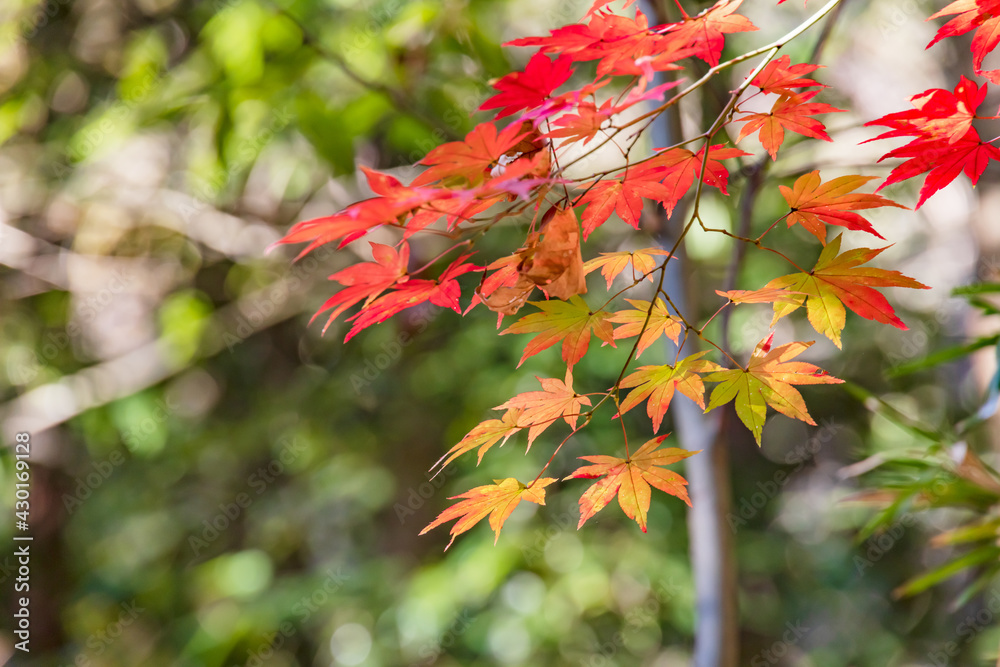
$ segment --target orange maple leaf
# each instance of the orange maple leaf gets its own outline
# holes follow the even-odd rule
[[[802,293],[781,289],[769,288],[771,289],[751,290],[732,290],[724,292],[716,290],[717,294],[728,298],[734,304],[746,303],[780,303],[799,304],[796,296]]]
[[[650,313],[651,302],[642,300],[625,299],[634,309],[618,311],[608,318],[609,322],[623,325],[616,328],[613,336],[615,340],[632,337],[641,334],[638,344],[636,358],[640,356],[642,352],[664,335],[677,344],[682,328],[682,323],[671,316],[665,304],[661,299],[657,298]]]
[[[571,369],[568,369],[564,381],[552,378],[537,378],[542,385],[543,391],[527,392],[517,395],[494,409],[501,410],[516,410],[521,412],[519,422],[522,426],[530,426],[528,436],[528,447],[530,447],[536,437],[558,419],[562,417],[571,428],[576,429],[577,420],[583,410],[583,406],[590,406],[592,401],[586,396],[577,394],[573,388],[573,378]]]
[[[585,456],[580,458],[593,464],[579,468],[565,479],[600,479],[589,488],[580,499],[579,504],[581,514],[578,528],[603,508],[617,495],[620,507],[628,517],[636,521],[643,533],[647,531],[647,516],[651,499],[651,486],[678,497],[690,506],[690,501],[686,489],[687,482],[681,475],[661,467],[687,458],[699,452],[675,448],[656,449],[667,436],[665,435],[649,440],[632,455],[625,459],[606,455]]]
[[[778,149],[784,141],[786,128],[801,135],[828,141],[832,141],[826,132],[824,124],[810,116],[822,113],[842,112],[843,110],[824,103],[812,103],[808,102],[820,91],[816,90],[790,95],[783,95],[777,99],[769,113],[749,113],[737,121],[747,121],[737,138],[737,142],[758,131],[761,144],[775,161]]]
[[[706,412],[734,400],[737,415],[753,434],[757,444],[761,445],[761,436],[768,405],[785,415],[814,425],[801,395],[792,385],[843,383],[811,363],[789,361],[811,346],[814,342],[793,342],[771,349],[772,333],[756,347],[746,368],[729,369],[716,372],[706,376],[703,380],[720,383],[712,392]]]
[[[709,352],[703,351],[687,357],[672,365],[662,365],[644,366],[623,379],[620,386],[624,388],[636,387],[620,405],[619,414],[623,414],[648,399],[647,414],[651,419],[654,432],[658,431],[676,390],[682,393],[704,409],[704,394],[705,388],[700,374],[724,370],[720,366],[710,361],[700,358]]]
[[[792,211],[787,217],[787,224],[789,228],[799,223],[825,245],[826,241],[826,224],[838,225],[853,230],[862,230],[885,240],[872,226],[870,222],[853,211],[888,206],[908,208],[877,194],[851,193],[858,188],[877,177],[865,177],[853,175],[844,176],[822,183],[818,169],[798,178],[793,187],[779,186],[781,192]]]
[[[615,278],[619,275],[631,264],[633,281],[638,280],[643,276],[652,281],[652,272],[656,267],[655,256],[670,256],[668,251],[656,248],[646,248],[641,250],[600,253],[599,257],[589,260],[583,266],[583,273],[587,274],[601,267],[601,273],[607,282],[607,288],[610,289]]]
[[[489,523],[495,534],[495,544],[499,537],[500,531],[504,523],[522,499],[541,505],[545,505],[545,487],[558,480],[551,478],[539,478],[528,487],[514,478],[507,478],[503,480],[494,480],[494,484],[477,487],[450,499],[464,499],[445,510],[418,534],[422,535],[445,522],[457,519],[456,523],[450,529],[451,539],[445,549],[449,548],[457,536],[467,531],[488,515]]]
[[[570,368],[584,356],[589,346],[592,332],[605,342],[614,347],[613,328],[608,319],[608,315],[602,311],[594,313],[580,296],[574,295],[567,301],[554,300],[529,303],[542,311],[525,316],[503,331],[501,335],[512,333],[538,333],[536,337],[529,341],[519,362],[518,367],[528,358],[562,341],[562,358]]]
[[[432,466],[432,471],[435,467],[442,469],[461,455],[473,449],[479,448],[477,465],[481,462],[484,455],[498,441],[502,447],[510,437],[527,425],[521,418],[522,410],[518,408],[509,410],[499,419],[489,419],[477,425]]]

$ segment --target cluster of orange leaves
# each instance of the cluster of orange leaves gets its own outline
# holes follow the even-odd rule
[[[721,0],[701,14],[654,27],[640,10],[630,17],[613,13],[598,0],[579,24],[560,27],[546,36],[517,39],[508,45],[538,48],[523,70],[500,78],[481,109],[496,109],[496,120],[513,116],[510,123],[481,122],[464,139],[433,148],[420,163],[427,168],[408,186],[388,174],[362,167],[374,196],[328,217],[297,223],[280,243],[307,243],[302,255],[331,241],[343,247],[380,228],[397,228],[398,240],[393,246],[371,242],[372,261],[359,263],[330,276],[343,287],[316,314],[329,312],[327,325],[359,303],[345,340],[403,310],[428,302],[464,314],[480,304],[498,314],[498,324],[530,303],[536,311],[515,320],[502,334],[531,334],[520,362],[558,344],[566,367],[565,379],[539,378],[542,390],[523,393],[498,406],[502,416],[479,423],[434,466],[444,467],[471,450],[479,455],[526,429],[528,448],[551,425],[561,420],[575,433],[604,401],[613,399],[619,416],[644,403],[655,434],[677,391],[707,411],[731,402],[759,445],[768,406],[790,417],[814,424],[796,385],[841,383],[811,363],[793,360],[813,344],[799,341],[773,347],[773,333],[759,343],[745,365],[725,368],[699,352],[669,364],[641,366],[626,375],[628,364],[661,338],[677,341],[693,329],[659,285],[651,300],[627,299],[628,309],[608,310],[613,297],[596,309],[584,300],[587,275],[599,269],[609,289],[619,276],[631,278],[630,288],[652,280],[671,257],[663,248],[607,253],[584,262],[581,244],[613,215],[638,230],[645,200],[656,202],[670,213],[691,190],[710,186],[727,195],[730,173],[724,163],[750,154],[705,135],[697,151],[678,145],[656,150],[650,158],[629,161],[621,170],[581,180],[567,179],[556,149],[573,143],[593,149],[614,140],[632,122],[617,124],[624,112],[654,118],[691,90],[668,96],[684,79],[652,86],[658,72],[683,69],[682,62],[697,59],[719,67],[726,35],[758,29],[737,11],[743,0]],[[878,287],[926,287],[895,271],[864,266],[886,248],[841,250],[842,234],[828,239],[828,225],[883,238],[858,211],[900,205],[879,195],[856,192],[873,177],[846,175],[825,181],[816,170],[779,189],[788,206],[786,226],[801,225],[823,245],[815,265],[772,280],[759,289],[718,292],[725,307],[741,303],[772,303],[775,321],[802,307],[814,329],[840,347],[847,309],[870,320],[906,328]],[[913,98],[915,108],[870,122],[890,129],[879,138],[909,136],[910,143],[884,156],[907,158],[880,187],[929,172],[917,206],[964,170],[975,183],[990,159],[1000,159],[992,142],[982,142],[971,124],[987,90],[964,78],[954,91],[932,90]],[[729,122],[743,123],[734,144],[754,135],[773,160],[790,133],[831,141],[818,115],[842,111],[813,99],[827,87],[808,77],[820,67],[769,54],[742,88]],[[594,455],[566,479],[597,479],[580,498],[580,526],[616,497],[622,510],[645,531],[652,486],[689,503],[684,477],[664,467],[698,452],[662,447],[663,435],[622,456]],[[536,478],[527,485],[511,477],[467,491],[421,533],[454,519],[452,540],[487,516],[496,535],[521,499],[544,505],[550,459]],[[997,72],[981,72],[982,57],[1000,41],[998,1],[958,0],[934,16],[957,14],[933,40],[977,30],[973,43],[976,71],[998,82]],[[582,394],[573,387],[573,371],[595,336],[606,345],[636,339],[619,381],[604,393]],[[503,217],[534,213],[522,247],[483,266],[470,262],[475,241]],[[416,269],[411,268],[409,238],[424,231],[457,241],[449,250]],[[573,76],[575,63],[596,62],[596,79],[558,93]],[[774,100],[769,112],[741,111],[741,103],[760,94]],[[461,276],[482,273],[463,311]],[[612,81],[628,83],[622,93],[598,95]],[[449,252],[457,254],[442,270],[436,266]],[[717,383],[706,400],[706,383]],[[529,300],[537,288],[545,299]],[[619,388],[631,391],[619,401]]]

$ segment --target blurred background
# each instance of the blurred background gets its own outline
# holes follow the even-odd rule
[[[340,252],[325,247],[293,265],[294,250],[265,251],[294,222],[334,212],[369,194],[356,164],[387,170],[406,181],[425,152],[472,129],[492,79],[524,65],[529,50],[504,50],[499,43],[580,20],[589,3],[552,0],[212,0],[5,0],[0,7],[0,430],[0,510],[14,512],[14,433],[31,433],[32,653],[14,652],[13,521],[0,520],[0,659],[20,665],[443,665],[687,665],[696,628],[685,507],[675,499],[654,495],[647,535],[612,505],[577,532],[579,481],[551,487],[546,507],[521,504],[494,547],[489,528],[479,525],[445,553],[446,529],[416,535],[458,493],[500,477],[532,478],[558,440],[546,434],[525,456],[523,435],[476,465],[470,454],[432,480],[424,471],[498,404],[564,370],[555,347],[514,371],[525,337],[497,337],[493,313],[412,309],[344,344],[345,325],[336,322],[325,335],[309,318],[334,290],[325,277],[367,255],[364,240]],[[858,538],[873,510],[840,501],[864,486],[843,469],[876,454],[946,451],[934,434],[978,411],[996,366],[991,345],[948,365],[924,368],[919,361],[940,348],[996,336],[996,311],[951,295],[953,288],[996,279],[1000,266],[1000,186],[992,167],[974,192],[963,177],[917,211],[874,210],[874,225],[893,246],[878,259],[934,288],[887,293],[911,329],[902,331],[850,316],[841,352],[821,336],[807,358],[857,386],[804,389],[817,428],[776,416],[767,423],[762,450],[735,419],[725,423],[733,467],[733,532],[739,575],[741,665],[979,665],[1000,640],[988,594],[953,603],[959,580],[898,601],[892,589],[955,554],[927,545],[928,537],[971,516],[957,509],[895,515],[884,532]],[[949,40],[925,52],[936,26],[923,22],[941,3],[875,0],[846,3],[825,43],[822,100],[853,111],[826,118],[834,143],[807,142],[784,149],[754,210],[754,225],[773,222],[785,206],[776,187],[811,169],[885,176],[875,162],[888,146],[859,143],[876,135],[862,123],[907,106],[909,96],[969,74],[968,40]],[[694,235],[689,244],[690,275],[709,315],[733,249],[722,236]],[[742,9],[763,31],[732,36],[727,54],[762,45],[798,24],[808,11],[799,4],[750,1]],[[746,355],[769,329],[770,307],[747,305],[734,313],[729,345]],[[576,370],[577,386],[605,387],[617,375],[623,351],[593,350]],[[653,244],[613,221],[593,236],[583,255]],[[600,418],[577,437],[579,452],[617,451],[619,426]],[[753,289],[785,271],[772,258],[749,253],[739,287]],[[684,108],[685,128],[700,128],[701,106],[741,81],[742,69]],[[703,205],[720,226],[734,226],[736,202],[710,196]],[[521,240],[514,226],[500,229],[483,257],[507,255]],[[796,227],[781,241],[794,256],[814,258],[816,244]],[[803,316],[783,319],[778,339],[817,339]],[[968,438],[987,461],[998,439],[989,421]],[[807,59],[820,32],[816,29],[786,49],[795,62]],[[636,437],[649,436],[649,420],[637,409],[625,421]],[[916,199],[912,182],[883,193],[911,206]],[[559,477],[576,467],[568,454],[554,464]]]

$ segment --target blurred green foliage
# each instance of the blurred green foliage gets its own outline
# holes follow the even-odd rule
[[[329,292],[325,276],[357,259],[324,248],[293,265],[290,254],[264,252],[293,221],[330,213],[367,194],[354,165],[405,168],[441,142],[465,135],[492,79],[513,66],[499,45],[514,30],[543,31],[581,17],[583,3],[505,1],[301,0],[49,0],[5,3],[0,12],[0,397],[5,439],[20,430],[32,431],[32,653],[14,664],[65,665],[687,665],[696,621],[683,504],[654,496],[647,536],[610,507],[577,533],[579,483],[568,483],[542,508],[518,509],[495,547],[483,525],[442,553],[447,534],[416,535],[456,494],[492,478],[533,476],[551,452],[541,440],[525,455],[521,438],[490,454],[478,468],[469,456],[431,480],[424,471],[501,401],[563,371],[555,348],[514,369],[524,340],[496,337],[494,317],[415,308],[343,345],[344,324],[308,323]],[[733,465],[733,528],[739,565],[743,664],[921,665],[957,632],[939,590],[896,604],[889,592],[925,568],[921,517],[895,532],[890,548],[854,539],[869,513],[837,504],[849,492],[837,470],[872,453],[926,447],[920,436],[835,388],[804,389],[818,428],[778,418],[768,423],[761,452],[737,422],[726,421]],[[938,326],[909,354],[899,355],[908,339],[854,318],[843,353],[817,343],[814,359],[908,414],[956,421],[980,399],[967,387],[948,393],[928,371],[887,381],[881,369],[911,361],[947,334]],[[697,295],[709,315],[732,248],[709,237],[692,243]],[[732,346],[748,353],[769,326],[767,309],[740,307],[732,318]],[[576,370],[577,386],[607,386],[622,355],[606,350],[588,356]],[[597,420],[577,437],[579,451],[618,451],[619,425]],[[639,246],[630,231],[608,227],[596,234],[590,252]],[[764,190],[753,217],[754,228],[769,225],[785,206],[773,186]],[[0,510],[12,514],[13,456],[6,448],[0,456]],[[782,268],[753,253],[742,267],[746,282],[762,284]],[[720,226],[735,224],[734,202],[719,198],[702,204]],[[501,230],[485,254],[501,255],[519,244],[516,230]],[[5,609],[13,609],[11,558],[4,552],[0,573]],[[0,616],[0,657],[12,655],[11,615]],[[881,3],[854,3],[844,23],[865,21]],[[637,409],[624,419],[631,433],[647,434],[649,422]],[[815,248],[793,230],[792,256],[810,257]],[[989,628],[960,654],[968,657],[997,638]],[[573,470],[572,455],[554,463],[555,477]],[[434,244],[415,245],[420,258],[434,257]],[[0,541],[9,545],[13,527],[3,520]],[[933,323],[932,314],[914,313],[907,320]],[[779,173],[773,182],[790,184],[795,174]]]

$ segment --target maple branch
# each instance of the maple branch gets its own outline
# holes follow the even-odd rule
[[[640,115],[621,126],[615,126],[615,131],[603,141],[595,145],[566,164],[564,169],[586,158],[604,146],[622,131],[644,120],[653,119],[677,104],[686,96],[702,87],[718,73],[739,63],[762,54],[769,54],[736,90],[740,93],[747,88],[752,80],[773,58],[783,46],[803,33],[818,22],[840,4],[844,0],[830,0],[827,4],[797,27],[771,43],[745,53],[712,67],[699,79],[667,101],[650,111]],[[724,114],[720,117],[709,131],[683,143],[713,136]],[[738,93],[733,101],[733,106],[739,97]]]
[[[545,464],[539,472],[534,480],[528,485],[529,487],[535,484],[545,472],[561,449],[571,437],[588,425],[592,418],[593,413],[596,407],[588,412],[583,414],[584,418],[584,422],[572,430],[557,446]]]
[[[456,249],[463,246],[471,246],[472,242],[472,239],[468,239],[458,243],[435,256],[435,257],[416,270],[407,272],[407,275],[413,276],[418,274],[429,268],[439,260]]]

